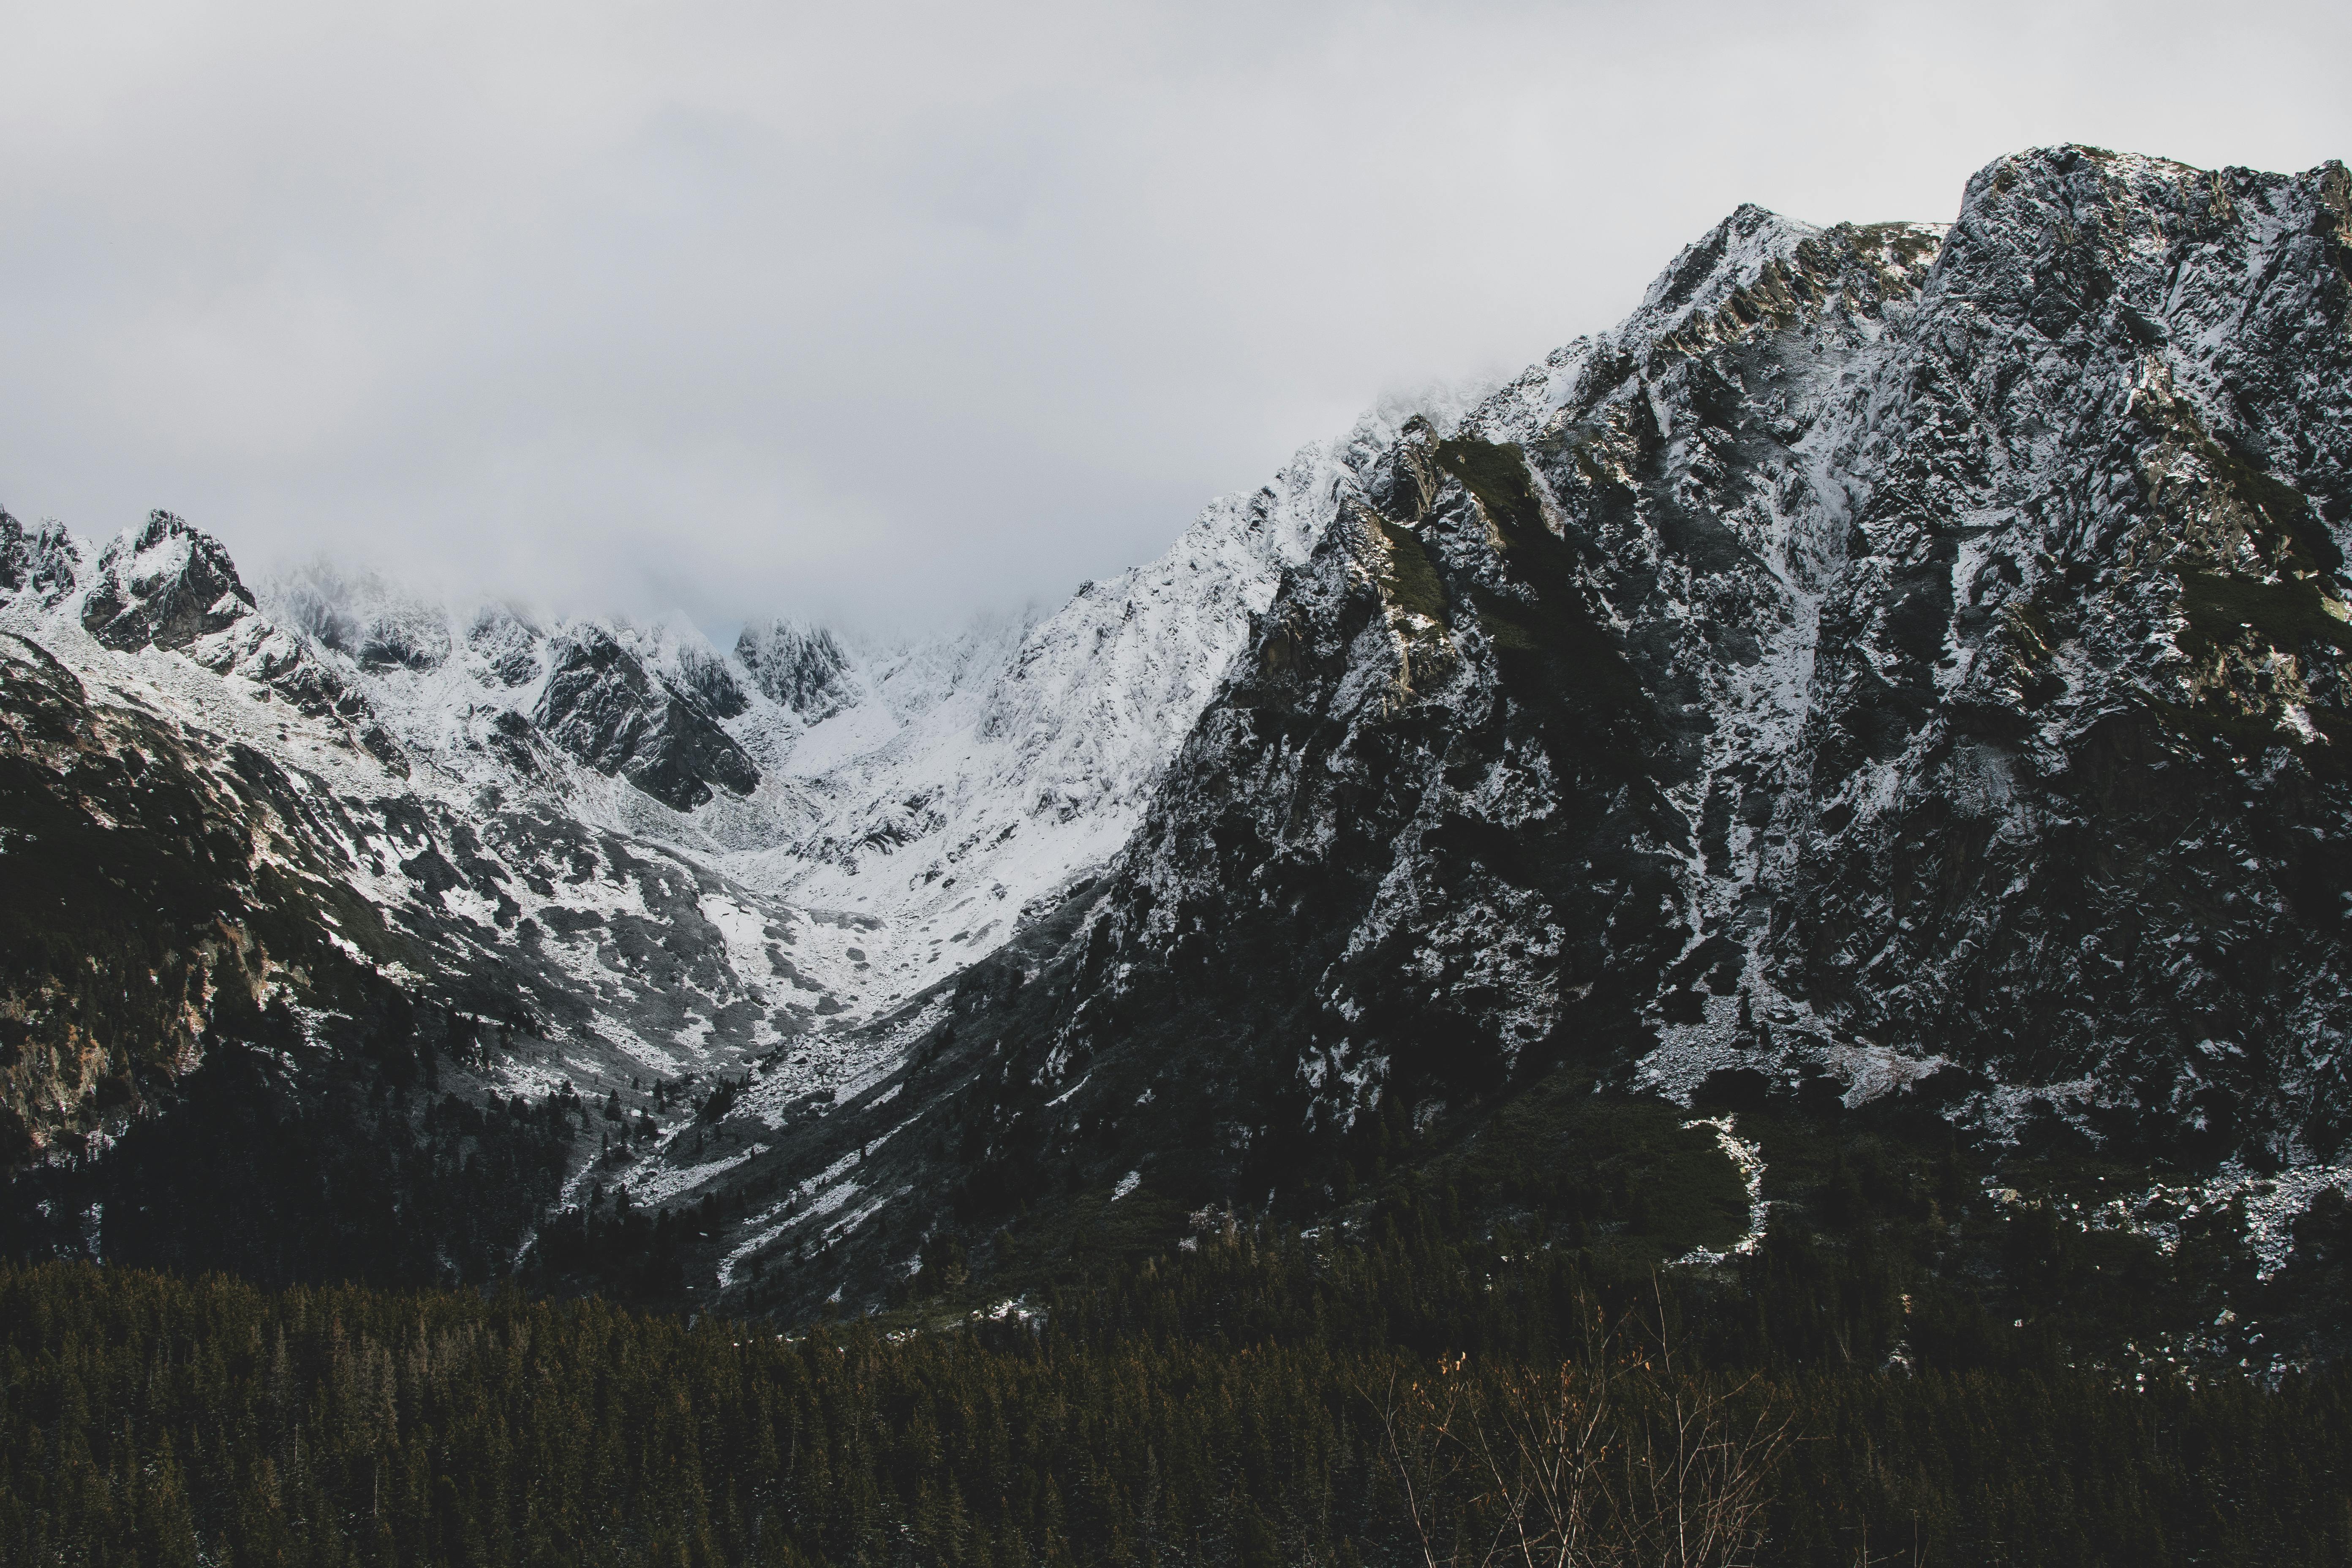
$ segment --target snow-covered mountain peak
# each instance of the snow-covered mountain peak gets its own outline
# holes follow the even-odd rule
[[[1571,409],[1588,424],[1599,409],[1638,395],[1650,402],[1652,417],[1670,424],[1673,398],[1651,399],[1644,387],[1674,376],[1690,358],[1716,345],[1757,339],[1798,320],[1832,316],[1871,324],[1891,310],[1900,313],[1918,297],[1943,247],[1949,226],[1915,221],[1817,226],[1746,203],[1683,250],[1652,282],[1640,306],[1618,327],[1561,345],[1463,414],[1459,433],[1495,442],[1523,442],[1538,437]]]
[[[262,605],[281,625],[300,631],[325,647],[346,655],[366,669],[400,667],[415,670],[433,670],[448,658],[457,644],[452,616],[445,606],[427,601],[372,572],[346,574],[323,559],[306,565],[265,586]]]
[[[1754,287],[1773,265],[1785,265],[1801,244],[1822,232],[1812,225],[1786,217],[1753,204],[1743,204],[1704,236],[1688,246],[1653,281],[1639,307],[1613,335],[1628,346],[1662,337],[1696,317],[1714,313],[1739,290]]]
[[[760,690],[808,724],[820,722],[857,701],[863,694],[850,671],[850,657],[829,629],[779,618],[742,629],[734,648],[736,659],[751,673]]]
[[[52,605],[73,589],[82,560],[82,546],[63,525],[50,521],[31,531],[5,510],[0,509],[0,605],[11,602],[28,590],[36,601]]]
[[[152,644],[164,649],[184,648],[199,638],[219,633],[257,610],[256,601],[220,543],[171,513],[156,510],[142,525],[126,530],[105,546],[83,601],[82,624],[104,646],[121,650]]]

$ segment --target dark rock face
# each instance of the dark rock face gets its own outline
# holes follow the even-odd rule
[[[61,525],[50,522],[30,532],[14,517],[0,510],[0,605],[26,594],[44,606],[52,605],[71,590],[75,581],[73,545]]]
[[[506,1263],[555,1195],[587,1118],[569,1096],[530,1106],[499,1095],[495,1072],[548,994],[559,1010],[581,1005],[509,944],[483,941],[468,921],[383,907],[352,885],[386,868],[362,847],[388,826],[475,885],[499,874],[446,819],[382,823],[316,776],[296,777],[254,750],[159,714],[102,702],[37,643],[0,632],[0,837],[8,896],[0,900],[0,1247],[11,1256],[93,1256],[151,1268],[235,1270],[265,1281],[374,1279],[389,1283],[486,1279]],[[424,983],[398,984],[382,972],[396,964]]]
[[[1625,329],[1554,354],[1446,436],[1415,427],[1370,473],[1182,751],[1109,889],[1034,982],[958,1024],[1003,1041],[1006,1080],[1077,1090],[992,1158],[1139,1169],[1190,1195],[1252,1190],[1385,1095],[1412,1105],[1500,1093],[1559,1060],[1677,1094],[1717,1072],[1866,1100],[1930,1079],[1960,1126],[2000,1139],[2039,1114],[2114,1146],[2189,1157],[2332,1158],[2344,1142],[2351,878],[2345,545],[2352,525],[2352,208],[2339,165],[2293,177],[2185,167],[2066,147],[2006,160],[1972,182],[1956,226],[1810,229],[1746,207],[1675,263]]]
[[[857,697],[847,679],[848,656],[830,631],[777,622],[764,628],[746,628],[739,637],[735,654],[764,693],[813,725],[854,704]]]
[[[136,531],[110,543],[100,562],[97,578],[85,601],[82,617],[85,627],[103,646],[123,651],[149,646],[168,651],[184,648],[200,637],[223,631],[256,610],[255,597],[239,578],[232,560],[217,542],[172,514],[158,510]]]
[[[534,717],[541,729],[560,746],[606,775],[620,774],[675,810],[690,810],[711,800],[714,784],[740,795],[757,787],[760,776],[756,766],[696,698],[669,689],[605,632],[593,628],[559,640],[551,650],[551,668]]]
[[[1788,988],[1859,1032],[1945,1053],[2008,1084],[2065,1085],[2088,1126],[2172,1145],[2333,1155],[2347,1132],[2343,1045],[2352,1016],[2345,925],[2352,883],[2345,756],[2352,742],[2342,543],[2352,529],[2352,210],[2340,164],[2298,177],[2182,169],[2065,149],[2008,160],[1973,181],[1922,315],[1838,462],[1874,481],[1856,510],[1849,560],[1824,603],[1812,709],[1777,822],[1791,837],[1767,952]]]
[[[677,681],[687,693],[714,718],[723,720],[738,717],[748,710],[751,702],[721,660],[699,647],[682,648],[678,660]]]
[[[354,654],[363,668],[380,668],[396,666],[425,671],[436,668],[446,659],[450,646],[445,628],[382,621],[368,627]]]
[[[249,994],[252,905],[249,835],[228,791],[191,766],[167,727],[127,719],[119,736],[105,732],[79,680],[37,644],[0,633],[0,810],[8,888],[0,941],[0,1163],[12,1166],[64,1133],[94,1131],[110,1112],[119,1119],[196,1064],[205,1002],[228,989]],[[59,798],[68,767],[79,798]]]

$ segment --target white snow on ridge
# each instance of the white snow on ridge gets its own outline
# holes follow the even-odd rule
[[[508,603],[434,604],[385,581],[315,567],[209,610],[215,630],[179,651],[104,647],[82,625],[83,605],[109,561],[143,599],[215,547],[174,520],[152,550],[130,547],[162,525],[127,531],[106,550],[68,537],[71,591],[0,599],[0,628],[21,631],[67,662],[102,701],[125,702],[269,756],[323,812],[302,831],[325,834],[356,890],[380,908],[437,918],[448,942],[490,955],[527,938],[535,964],[583,1005],[578,1024],[550,1023],[546,1039],[516,1037],[492,1079],[510,1092],[603,1094],[638,1079],[746,1075],[743,1110],[773,1127],[868,1092],[898,1068],[940,1008],[907,1006],[922,989],[982,957],[1120,853],[1159,781],[1291,568],[1304,561],[1337,513],[1339,495],[1416,410],[1398,406],[1369,416],[1341,440],[1306,448],[1265,489],[1210,504],[1160,560],[1079,591],[1056,614],[981,620],[957,633],[894,645],[826,637],[824,700],[792,706],[681,618],[649,625],[541,619]],[[570,708],[591,748],[637,732],[692,712],[688,744],[708,748],[713,725],[754,762],[757,785],[679,811],[563,749],[547,715],[558,668],[574,679]],[[629,949],[683,900],[716,937],[719,972],[667,993]],[[732,1150],[667,1171],[681,1111],[664,1112],[663,1159],[616,1173],[626,1185],[685,1195],[740,1156]],[[444,841],[451,855],[491,870],[452,884],[421,864]],[[577,700],[583,676],[605,684]]]
[[[509,605],[433,606],[378,580],[313,568],[270,587],[264,605],[350,685],[454,798],[494,787],[508,800],[540,795],[565,816],[687,855],[753,891],[848,918],[858,929],[832,947],[823,977],[851,1024],[877,1016],[1000,945],[1032,914],[1108,864],[1136,828],[1150,793],[1274,596],[1284,571],[1304,560],[1336,513],[1338,493],[1419,408],[1396,405],[1368,415],[1342,439],[1303,448],[1268,487],[1211,503],[1160,560],[1082,589],[1054,615],[983,618],[954,633],[889,644],[807,632],[840,660],[805,715],[763,690],[755,670],[678,618],[646,625],[538,621]],[[712,671],[740,693],[744,707],[719,723],[761,770],[758,787],[681,813],[545,747],[535,776],[513,765],[513,739],[547,689],[552,650],[562,639],[603,633],[674,691],[698,693]],[[730,959],[766,976],[750,934],[730,934]],[[1460,405],[1433,412],[1450,425]]]
[[[1252,618],[1270,605],[1283,571],[1303,561],[1336,513],[1339,488],[1409,416],[1401,410],[1369,416],[1342,441],[1303,449],[1268,488],[1212,503],[1160,560],[1082,589],[1057,613],[1006,637],[1003,622],[975,628],[973,656],[959,661],[936,647],[897,655],[953,668],[928,689],[931,700],[862,752],[830,733],[874,724],[864,701],[814,727],[784,767],[812,799],[826,802],[821,825],[805,837],[719,859],[730,876],[802,902],[863,913],[884,921],[890,980],[880,1001],[911,993],[1002,944],[1031,906],[1066,890],[1114,857],[1138,826],[1150,792],[1249,637]],[[882,658],[851,649],[856,676],[867,689],[881,689],[895,671]]]

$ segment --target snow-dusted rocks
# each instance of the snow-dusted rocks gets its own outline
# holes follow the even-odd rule
[[[1511,1093],[1558,1063],[1638,1091],[1915,1104],[1997,1144],[2050,1129],[2177,1159],[2340,1163],[2349,1131],[2352,743],[2352,186],[2339,165],[2284,177],[2054,148],[2000,161],[1970,183],[1956,223],[1815,226],[1743,206],[1674,261],[1620,329],[1561,347],[1470,406],[1385,411],[1298,457],[1264,490],[1212,503],[1160,559],[1034,613],[895,644],[764,622],[721,651],[680,620],[648,626],[428,602],[317,571],[251,595],[205,537],[161,516],[101,553],[0,517],[0,620],[48,649],[100,703],[142,704],[207,740],[190,755],[259,758],[249,787],[315,868],[364,890],[397,942],[345,939],[383,973],[482,984],[512,1002],[520,1045],[484,1068],[510,1088],[733,1075],[723,1114],[690,1131],[666,1088],[610,1167],[672,1198],[730,1186],[762,1194],[720,1248],[732,1280],[771,1250],[928,1225],[950,1188],[967,1217],[1049,1188],[1255,1204],[1386,1100],[1434,1110]]]
[[[2346,546],[2352,531],[2352,204],[2340,166],[2281,177],[2057,148],[2002,161],[1971,183],[1956,224],[1813,227],[1744,207],[1669,267],[1623,328],[1556,352],[1448,428],[1409,422],[1366,451],[1157,788],[1137,834],[1056,960],[1027,956],[1021,986],[955,1023],[1003,1052],[1006,1118],[1033,1092],[1053,1115],[1008,1121],[992,1156],[1105,1185],[1130,1168],[1195,1196],[1266,1190],[1387,1095],[1428,1104],[1502,1094],[1558,1062],[1669,1094],[1901,1095],[1996,1142],[2058,1124],[2119,1151],[2331,1160],[2352,1128],[2352,985],[2343,915],[2352,902]]]
[[[622,774],[646,794],[678,811],[690,810],[711,800],[715,786],[747,795],[759,784],[758,770],[698,696],[678,689],[653,676],[602,627],[586,626],[557,638],[550,648],[549,668],[532,718],[554,742],[602,774]],[[741,699],[732,684],[708,681],[741,710]]]
[[[256,601],[218,542],[169,513],[157,510],[142,527],[111,541],[97,563],[96,576],[84,595],[81,617],[84,627],[102,646],[120,651],[151,646],[168,651],[183,650],[200,637],[219,633],[255,610]]]
[[[1950,1055],[1998,1085],[2096,1085],[2044,1108],[2103,1136],[2219,1151],[2251,1141],[2277,1159],[2336,1146],[2347,1131],[2342,1047],[2352,1018],[2343,930],[2347,712],[2342,546],[2352,535],[2352,207],[2340,165],[2297,176],[2220,172],[2065,147],[2004,159],[1974,179],[1911,330],[1895,341],[1829,458],[1853,497],[1847,560],[1825,599],[1807,730],[1769,825],[1790,840],[1767,952],[1781,987],[1870,1039]],[[1980,1086],[1970,1104],[1993,1116],[2014,1097]]]
[[[51,521],[31,531],[5,510],[0,510],[0,606],[24,597],[41,606],[52,605],[73,589],[79,560],[78,546],[63,526]]]
[[[850,658],[832,631],[820,627],[804,627],[782,621],[772,621],[761,627],[745,627],[734,648],[738,660],[751,675],[759,689],[807,724],[818,724],[860,699],[849,676]]]
[[[850,934],[625,830],[610,805],[615,791],[751,789],[759,774],[704,705],[711,686],[686,687],[693,655],[642,638],[643,656],[593,628],[553,637],[510,613],[484,613],[467,625],[380,584],[310,572],[272,594],[266,614],[215,540],[161,513],[97,552],[56,531],[0,532],[10,581],[0,620],[15,651],[7,712],[10,803],[0,849],[79,841],[121,847],[142,877],[178,889],[156,910],[215,909],[220,933],[148,932],[171,961],[109,952],[93,961],[130,963],[126,995],[199,951],[229,944],[252,1003],[303,1009],[316,1043],[367,1033],[350,996],[397,994],[439,1019],[497,1019],[502,1048],[474,1062],[483,1086],[547,1090],[730,1071],[848,1009],[835,994],[855,973]],[[101,1130],[129,1108],[167,1100],[171,1076],[194,1069],[231,1018],[209,978],[188,992],[183,1044],[106,1102],[48,1089],[11,1106],[35,1146]],[[70,964],[57,976],[22,975],[0,1011],[77,1059],[89,1028],[68,1005],[77,982]],[[78,898],[111,899],[107,848],[80,851],[94,869],[64,894],[60,920],[79,921]]]
[[[1328,525],[1351,473],[1393,430],[1395,418],[1376,416],[1339,442],[1307,448],[1265,489],[1213,503],[1160,561],[1086,587],[1051,617],[980,624],[961,637],[899,648],[868,648],[774,632],[749,641],[761,671],[780,668],[778,648],[825,673],[821,716],[781,764],[822,813],[806,836],[730,863],[743,879],[815,906],[855,910],[885,921],[905,991],[942,977],[1000,945],[1024,919],[1103,868],[1131,836],[1151,791],[1272,599],[1283,572],[1298,563]]]

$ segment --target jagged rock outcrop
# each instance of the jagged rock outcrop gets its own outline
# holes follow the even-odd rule
[[[30,532],[14,517],[0,510],[0,605],[26,595],[43,606],[53,605],[74,588],[78,557],[73,542],[60,523],[49,522]]]
[[[103,646],[121,651],[150,646],[171,652],[184,648],[199,638],[223,631],[254,611],[257,603],[220,544],[170,513],[157,510],[141,528],[111,541],[98,563],[96,578],[85,595],[81,624]]]
[[[736,658],[752,675],[760,689],[808,724],[820,723],[858,700],[849,678],[849,657],[830,630],[776,620],[762,627],[745,627],[735,647]]]
[[[748,711],[751,701],[722,658],[703,646],[684,646],[677,650],[673,679],[686,693],[716,719],[722,721],[740,717]]]
[[[1965,1110],[2003,1122],[2020,1110],[2014,1085],[2088,1128],[2172,1153],[2252,1149],[2273,1159],[2336,1155],[2352,1110],[2342,1061],[2352,1010],[2346,946],[2348,596],[2341,546],[2352,534],[2352,205],[2340,164],[2296,176],[2202,171],[2067,147],[2002,161],[1972,182],[1919,319],[1891,355],[1832,462],[1858,479],[1846,562],[1823,605],[1811,712],[1772,824],[1788,835],[1766,953],[1782,986],[1859,1034],[1950,1058],[1990,1082]]]
[[[487,671],[499,686],[509,689],[529,686],[541,679],[541,636],[538,627],[509,605],[495,605],[483,606],[473,616],[464,637],[467,649],[483,662]]]
[[[759,785],[759,769],[698,699],[667,687],[607,632],[591,626],[556,641],[534,718],[555,742],[602,773],[625,775],[646,793],[678,811],[690,810],[711,800],[714,785],[743,795]]]

